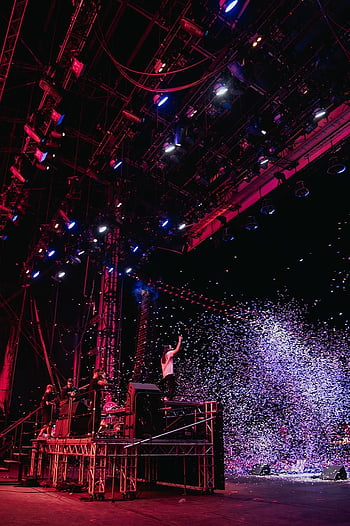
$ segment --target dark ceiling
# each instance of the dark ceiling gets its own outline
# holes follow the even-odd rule
[[[5,35],[0,67],[1,96],[0,119],[0,164],[2,183],[0,226],[4,253],[11,237],[21,235],[21,246],[15,250],[15,263],[31,268],[39,246],[49,246],[57,219],[76,218],[80,225],[80,242],[88,240],[92,226],[102,217],[119,225],[124,245],[144,244],[141,260],[156,246],[181,253],[190,251],[207,238],[221,232],[266,195],[283,186],[288,179],[304,179],[317,168],[319,161],[337,166],[348,161],[349,123],[349,31],[344,25],[350,18],[349,1],[334,2],[322,0],[255,2],[241,0],[230,13],[225,13],[222,1],[151,0],[143,1],[54,0],[47,2],[21,0],[12,2],[15,8],[11,15],[11,5],[3,2],[0,8],[0,34]],[[228,87],[222,98],[214,94],[219,83]],[[314,110],[326,109],[325,117],[319,121],[314,120]],[[53,118],[53,111],[66,116],[59,126]],[[163,94],[169,97],[167,103],[159,107],[156,103]],[[48,154],[44,162],[39,162],[37,149]],[[166,143],[175,146],[170,154],[163,151]],[[182,220],[188,225],[181,232],[177,228]],[[168,226],[161,228],[162,221],[169,218]]]

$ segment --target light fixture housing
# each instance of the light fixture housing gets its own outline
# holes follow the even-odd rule
[[[307,197],[310,193],[310,191],[306,186],[304,182],[304,181],[301,180],[296,183],[294,191],[294,195],[297,197]]]

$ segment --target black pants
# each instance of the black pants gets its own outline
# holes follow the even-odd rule
[[[177,384],[175,378],[174,374],[168,374],[163,380],[164,389],[165,395],[169,400],[172,400],[175,394]]]

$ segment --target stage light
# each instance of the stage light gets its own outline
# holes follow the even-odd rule
[[[224,1],[222,6],[222,10],[227,14],[232,11],[237,4],[238,4],[238,0],[227,0],[225,1]]]
[[[52,258],[55,254],[56,253],[55,249],[52,249],[48,250],[47,254],[48,258]]]
[[[235,238],[234,234],[231,233],[229,227],[227,226],[225,226],[222,231],[222,233],[221,240],[224,242],[228,242],[234,240]]]
[[[185,229],[187,225],[185,224],[187,223],[182,222],[184,223],[180,223],[178,227],[178,231],[179,229],[180,231]]]
[[[116,170],[122,165],[123,161],[121,161],[123,160],[113,159],[110,161],[110,165],[113,170]]]
[[[163,219],[165,220],[161,220],[160,226],[163,228],[167,226],[169,223],[169,219]]]
[[[156,73],[160,73],[165,70],[163,69],[166,67],[166,63],[162,60],[160,59],[156,59],[156,62],[154,66],[154,72]]]
[[[31,274],[31,278],[33,279],[37,279],[41,274],[39,270],[34,270]]]
[[[304,181],[301,180],[297,182],[295,187],[294,194],[297,197],[306,197],[308,196],[310,192],[309,190],[305,185]]]
[[[200,38],[204,35],[204,31],[197,25],[192,21],[185,18],[180,19],[180,26],[186,31],[193,36]]]
[[[69,255],[67,262],[73,265],[77,265],[81,264],[81,259],[79,257],[71,255]]]
[[[177,147],[173,144],[168,142],[164,144],[164,153],[169,153],[173,152],[176,148]]]
[[[329,160],[327,170],[327,174],[332,175],[339,175],[343,173],[347,170],[347,166],[343,160],[336,156],[329,158]]]
[[[58,270],[51,278],[58,282],[62,282],[66,275],[66,272],[62,269]]]
[[[168,95],[164,95],[156,94],[153,99],[155,105],[156,103],[157,107],[159,107],[163,106],[168,100],[169,99]]]
[[[43,163],[47,157],[48,153],[49,152],[44,152],[38,148],[36,148],[34,155],[34,157],[40,162],[38,163]]]
[[[61,114],[55,110],[53,109],[51,113],[51,118],[54,123],[58,126],[62,123],[65,117],[65,114]]]
[[[84,63],[80,62],[78,59],[74,58],[73,58],[71,66],[71,68],[76,78],[79,78],[82,74],[84,70],[85,66]]]
[[[269,198],[264,198],[261,203],[260,210],[261,213],[265,215],[270,215],[274,214],[276,210],[272,202]]]
[[[76,225],[76,221],[74,220],[72,220],[68,222],[67,227],[68,230],[72,230]]]
[[[125,269],[125,273],[128,274],[130,274],[132,271],[133,270],[132,267],[128,267]]]
[[[17,178],[21,183],[25,183],[26,181],[26,180],[22,175],[18,169],[14,166],[12,166],[11,165],[10,170],[13,176]]]
[[[35,141],[35,142],[40,143],[42,138],[28,125],[26,123],[24,126],[24,130],[27,135]]]
[[[53,130],[50,132],[50,136],[55,139],[60,139],[66,136],[65,132],[61,131],[63,132],[60,132]]]
[[[135,253],[139,250],[139,246],[137,245],[132,248],[132,252]]]
[[[11,220],[14,224],[18,219],[19,217],[18,213],[13,213],[12,218],[11,216]]]
[[[106,269],[107,267],[107,272],[109,273],[113,273],[115,271],[115,267],[113,266],[107,266]]]
[[[228,92],[228,87],[222,83],[220,82],[214,86],[214,93],[216,97],[220,97],[224,95]]]
[[[125,118],[132,122],[133,122],[137,124],[141,124],[142,123],[142,119],[129,111],[123,110],[122,109],[122,113]]]
[[[189,107],[186,112],[186,114],[187,118],[191,119],[198,111],[198,110],[192,107]]]
[[[318,108],[313,111],[313,116],[314,120],[318,121],[325,117],[327,115],[327,111],[323,108]]]
[[[245,229],[249,231],[251,231],[256,230],[259,226],[257,221],[255,217],[253,216],[248,216],[247,220],[244,226]]]
[[[267,168],[268,162],[269,162],[269,158],[264,155],[263,155],[259,157],[258,160],[259,165],[263,168]]]
[[[104,224],[102,224],[97,227],[97,230],[100,235],[101,234],[105,233],[108,229],[108,226]]]

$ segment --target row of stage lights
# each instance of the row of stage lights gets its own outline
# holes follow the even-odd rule
[[[27,285],[34,280],[38,280],[49,273],[53,280],[57,282],[62,282],[68,277],[70,268],[81,264],[86,254],[97,254],[104,270],[110,274],[118,271],[120,275],[133,273],[134,268],[128,265],[128,261],[142,260],[151,249],[142,242],[128,240],[124,245],[128,247],[124,250],[125,262],[124,267],[121,272],[108,261],[108,249],[106,248],[105,237],[113,227],[108,221],[101,221],[93,227],[84,231],[77,220],[69,217],[63,210],[59,210],[56,218],[52,224],[52,240],[40,244],[35,254],[25,270],[25,280]],[[185,222],[175,222],[168,218],[160,218],[158,224],[160,235],[167,235],[167,231],[170,236],[174,234],[174,230],[181,233],[187,226]],[[70,240],[63,239],[64,232],[72,234]],[[77,248],[66,251],[75,244]]]

